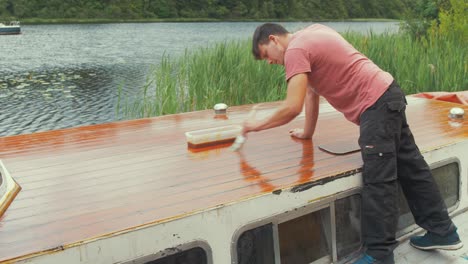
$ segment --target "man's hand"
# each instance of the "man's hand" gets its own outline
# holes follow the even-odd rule
[[[250,111],[246,120],[244,121],[242,130],[242,134],[245,138],[249,132],[254,131],[257,126],[257,121],[255,117],[256,115],[257,108],[258,108],[260,104],[256,105],[254,105]]]
[[[310,139],[311,137],[312,136],[304,133],[304,129],[296,128],[289,130],[290,137],[291,136],[300,139]]]
[[[242,131],[242,135],[245,137],[247,137],[247,133],[255,131],[254,129],[256,126],[254,121],[250,119],[248,119],[244,121]]]

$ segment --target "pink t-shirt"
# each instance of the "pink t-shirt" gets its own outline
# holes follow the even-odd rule
[[[369,107],[374,104],[387,89],[394,79],[390,74],[382,70],[369,59],[359,52],[339,34],[334,30],[321,24],[315,24],[293,34],[286,51],[284,62],[287,80],[299,73],[307,73],[309,82],[315,92],[324,97],[334,108],[343,113],[346,118],[352,122],[359,124],[360,115]]]

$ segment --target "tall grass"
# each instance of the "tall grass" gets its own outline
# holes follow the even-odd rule
[[[141,92],[141,96],[132,100],[125,98],[119,98],[119,112],[124,114],[124,118],[134,118],[154,116],[205,109],[210,108],[216,103],[223,102],[229,105],[237,105],[280,100],[284,98],[286,85],[282,66],[269,65],[262,61],[255,61],[251,54],[251,40],[238,41],[222,43],[190,52],[186,51],[184,55],[178,58],[174,58],[164,55],[159,65],[154,68],[154,73],[147,81]],[[462,43],[440,39],[424,40],[415,40],[406,34],[371,34],[367,36],[354,33],[347,33],[343,35],[359,50],[383,69],[391,73],[400,84],[407,94],[429,91],[458,91],[468,89],[468,48]],[[125,96],[119,92],[119,97]]]
[[[272,66],[262,61],[255,61],[251,54],[249,40],[241,40],[228,43],[219,43],[209,47],[198,49],[192,52],[186,51],[183,56],[173,59],[168,55],[164,55],[159,65],[154,68],[153,75],[146,83],[141,92],[141,96],[132,102],[126,99],[124,94],[119,92],[119,112],[123,114],[125,118],[134,118],[154,116],[212,108],[214,104],[222,102],[231,105],[236,105],[279,100],[283,98],[286,89],[283,68],[279,66]]]

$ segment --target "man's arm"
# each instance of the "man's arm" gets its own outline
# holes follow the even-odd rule
[[[308,86],[305,101],[305,121],[304,128],[302,129],[297,128],[290,130],[290,135],[298,138],[305,139],[312,138],[313,134],[314,134],[318,118],[319,110],[319,100],[320,96],[314,92],[312,88]]]
[[[267,118],[263,120],[258,121],[252,120],[245,120],[243,128],[243,136],[250,132],[264,130],[283,125],[291,121],[298,115],[301,113],[305,98],[307,89],[308,79],[306,73],[301,73],[303,74],[298,74],[290,78],[288,82],[286,99],[283,101],[279,108],[274,114]]]

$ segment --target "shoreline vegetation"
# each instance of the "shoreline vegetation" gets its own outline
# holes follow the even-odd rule
[[[400,18],[415,5],[412,0],[394,0],[390,1],[376,0],[292,0],[285,1],[271,0],[175,0],[107,0],[103,1],[95,0],[66,1],[48,0],[0,0],[0,19],[12,18],[22,21],[41,19],[51,21],[58,20],[63,22],[70,21],[78,22],[83,20],[116,21],[186,21],[193,22],[202,20],[217,21],[232,20],[241,21],[245,20],[260,21],[289,21],[335,19],[370,18]]]
[[[185,54],[176,58],[165,55],[152,72],[137,99],[121,93],[123,89],[119,89],[117,111],[124,119],[149,117],[212,108],[214,104],[222,102],[230,106],[284,100],[286,85],[282,66],[270,65],[263,61],[256,61],[251,54],[251,39],[220,43],[190,52],[186,50]],[[467,74],[468,70],[468,49],[462,40],[439,37],[416,39],[407,33],[391,34],[390,33],[365,35],[353,32],[348,32],[343,34],[356,48],[382,68],[392,74],[407,94],[435,91],[464,91],[468,86]]]
[[[56,19],[30,18],[20,20],[21,24],[26,25],[56,24],[95,24],[118,23],[202,23],[211,22],[215,23],[224,22],[273,22],[271,21],[280,22],[350,22],[402,22],[398,19],[380,18],[364,18],[342,19],[266,19],[226,19],[204,18],[174,18],[158,19],[154,18],[142,19]]]

